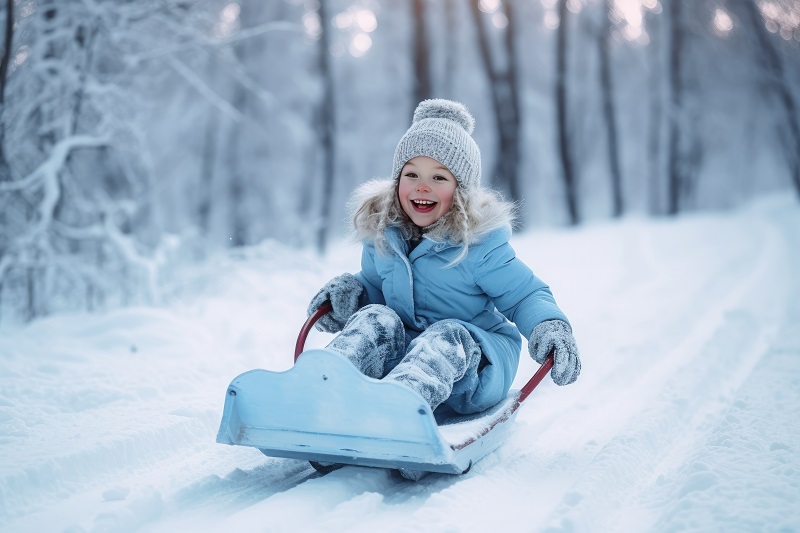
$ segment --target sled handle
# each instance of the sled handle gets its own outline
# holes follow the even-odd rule
[[[452,445],[451,448],[456,451],[460,450],[472,444],[487,434],[499,424],[504,422],[510,418],[513,413],[515,413],[522,403],[530,394],[537,385],[541,382],[553,365],[554,349],[552,349],[546,357],[544,362],[534,374],[522,389],[510,408],[505,412],[503,416],[495,420],[492,424],[487,427],[483,428],[481,432],[456,445]]]
[[[300,354],[303,352],[305,343],[308,335],[313,326],[320,318],[333,310],[331,303],[326,300],[306,321],[303,325],[299,334],[295,347],[294,360],[296,362]]]
[[[534,389],[542,380],[546,376],[547,372],[551,369],[554,363],[554,349],[552,349],[547,355],[544,362],[520,391],[517,403],[520,404],[527,398]]]

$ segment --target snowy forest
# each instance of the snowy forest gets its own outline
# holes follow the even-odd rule
[[[800,199],[800,6],[795,0],[180,0],[4,0],[0,14],[0,328],[63,311],[97,311],[126,305],[160,302],[179,265],[200,262],[219,253],[271,239],[285,246],[321,252],[347,232],[347,200],[355,185],[390,173],[393,150],[419,100],[436,97],[462,101],[477,118],[475,137],[483,154],[483,182],[520,204],[519,228],[580,225],[616,217],[668,217],[687,212],[732,209],[757,196],[783,190]]]

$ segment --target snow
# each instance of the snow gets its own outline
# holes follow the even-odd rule
[[[800,427],[800,208],[792,196],[771,197],[730,214],[700,214],[656,221],[634,218],[571,229],[537,230],[514,238],[517,253],[548,283],[572,322],[582,356],[583,372],[577,383],[562,388],[545,379],[522,407],[507,442],[462,476],[432,475],[412,484],[385,470],[348,467],[322,477],[301,461],[267,458],[255,450],[214,443],[227,385],[234,376],[252,368],[287,369],[291,364],[294,342],[311,296],[331,276],[358,268],[359,246],[342,242],[324,259],[270,242],[210,262],[201,269],[173,271],[169,299],[157,308],[131,308],[100,315],[58,315],[0,335],[0,528],[4,531],[407,531],[424,532],[510,530],[589,531],[771,531],[800,529]],[[536,366],[524,357],[515,386],[522,386]],[[308,346],[323,346],[331,337],[314,332]]]

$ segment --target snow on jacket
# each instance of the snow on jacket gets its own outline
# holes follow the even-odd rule
[[[435,241],[428,236],[408,255],[408,244],[396,226],[384,230],[389,249],[379,253],[371,240],[364,241],[361,271],[355,275],[365,288],[360,305],[383,304],[393,309],[402,319],[410,340],[435,322],[446,319],[456,319],[467,327],[480,346],[489,363],[480,372],[475,383],[465,378],[456,383],[451,396],[446,403],[461,413],[478,412],[494,405],[506,396],[518,368],[521,346],[520,333],[527,339],[536,325],[545,320],[556,319],[567,321],[566,317],[558,307],[548,286],[542,281],[517,257],[509,242],[510,230],[506,228],[494,229],[469,246],[468,255],[454,266],[449,266],[462,250],[461,245]]]

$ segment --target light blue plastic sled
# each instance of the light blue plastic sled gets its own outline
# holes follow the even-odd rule
[[[344,356],[325,350],[301,351],[310,326],[328,311],[323,307],[305,323],[298,340],[295,366],[284,372],[254,370],[238,375],[228,387],[217,443],[256,447],[269,456],[309,460],[313,463],[335,463],[416,471],[458,474],[466,472],[473,464],[498,447],[505,439],[519,406],[552,366],[552,357],[548,358],[522,390],[512,392],[496,406],[477,415],[465,416],[444,413],[439,409],[436,417],[424,399],[405,385],[373,379],[361,374]]]

